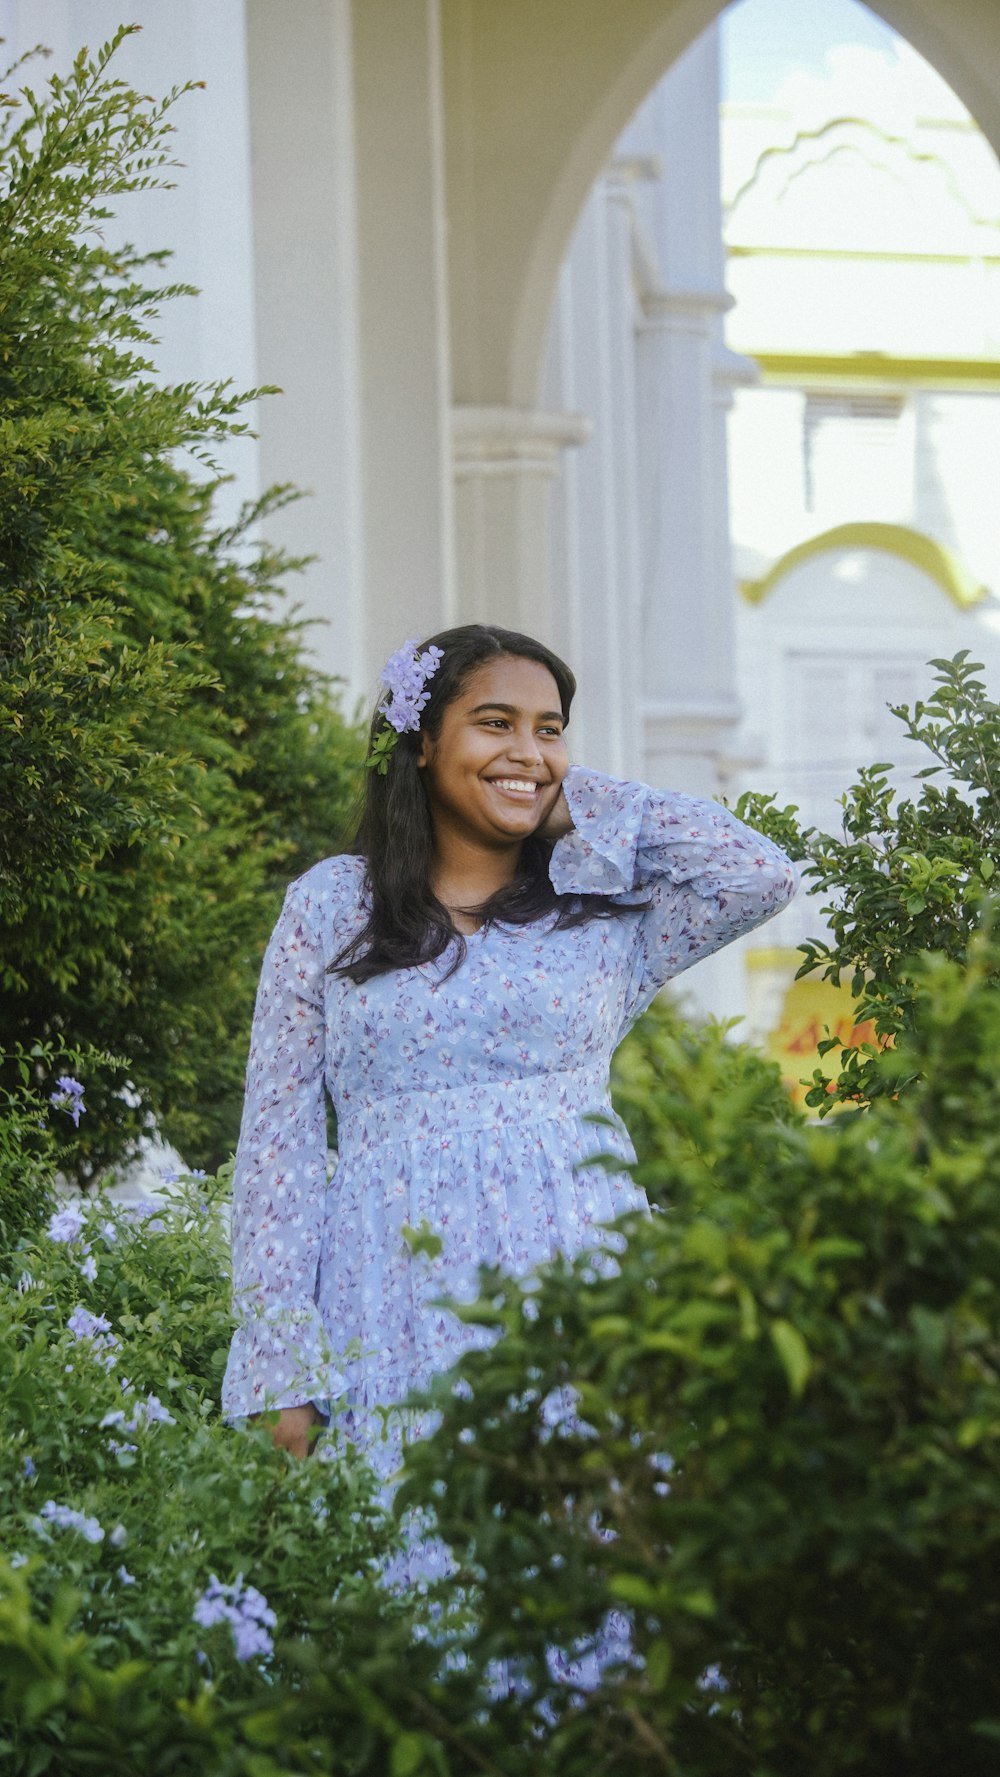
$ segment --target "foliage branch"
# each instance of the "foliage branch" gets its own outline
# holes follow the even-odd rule
[[[276,488],[226,527],[214,518],[218,447],[248,431],[247,404],[265,391],[236,392],[227,382],[165,386],[154,377],[154,326],[162,303],[190,292],[162,280],[166,256],[113,242],[115,205],[124,195],[170,184],[172,108],[197,82],[155,101],[137,93],[109,67],[132,25],[36,93],[19,63],[3,81],[0,136],[0,778],[5,816],[0,825],[0,1047],[73,1044],[84,1031],[94,1048],[120,1059],[86,1076],[94,1117],[65,1161],[83,1182],[128,1153],[153,1118],[190,1161],[217,1165],[236,1143],[249,1016],[261,952],[289,878],[335,848],[361,768],[363,740],[340,716],[332,687],[302,654],[304,619],[280,611],[282,577],[296,564],[257,539],[270,514],[292,495]]]

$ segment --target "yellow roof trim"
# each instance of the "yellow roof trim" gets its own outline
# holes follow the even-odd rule
[[[762,577],[741,583],[742,596],[751,604],[759,603],[796,567],[820,554],[851,548],[880,550],[905,560],[936,582],[959,609],[968,609],[987,596],[987,588],[976,581],[955,555],[936,540],[906,527],[873,521],[861,521],[837,526],[799,544],[782,555]]]
[[[874,350],[849,354],[800,353],[757,351],[741,343],[739,348],[759,366],[766,382],[799,385],[810,383],[920,385],[941,389],[949,386],[995,388],[1000,384],[1000,358],[920,357],[898,357]]]
[[[744,961],[746,969],[751,972],[767,970],[796,970],[803,960],[801,952],[793,947],[771,947],[751,949],[744,953]]]
[[[975,250],[957,251],[862,247],[812,246],[801,243],[787,244],[771,242],[740,242],[726,239],[726,253],[733,259],[770,258],[812,259],[842,261],[874,261],[879,263],[936,264],[971,266],[994,266],[1000,263],[1000,243],[993,253],[983,253]]]

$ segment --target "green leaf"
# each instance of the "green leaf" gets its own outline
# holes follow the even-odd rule
[[[416,1229],[409,1225],[404,1225],[401,1231],[404,1240],[414,1256],[423,1254],[432,1259],[438,1257],[443,1250],[443,1239],[433,1231],[425,1217]]]
[[[802,1394],[811,1372],[811,1360],[808,1348],[800,1332],[787,1320],[780,1318],[772,1321],[770,1327],[771,1337],[785,1372],[792,1395],[797,1398]]]
[[[421,1769],[425,1761],[425,1741],[423,1736],[404,1731],[393,1743],[390,1758],[390,1770],[393,1777],[410,1777]]]

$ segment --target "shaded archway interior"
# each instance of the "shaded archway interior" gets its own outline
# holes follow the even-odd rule
[[[724,0],[628,0],[612,8],[603,0],[503,0],[442,0],[442,27],[453,397],[460,404],[532,408],[537,401],[548,321],[559,267],[585,196],[631,116],[671,65],[725,8]],[[946,12],[928,0],[876,0],[870,7],[934,65],[974,116],[996,151],[1000,152],[1000,14],[990,0],[950,0]]]

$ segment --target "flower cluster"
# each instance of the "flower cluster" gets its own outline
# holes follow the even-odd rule
[[[163,1405],[155,1394],[149,1393],[145,1401],[137,1402],[130,1418],[123,1409],[111,1410],[104,1415],[100,1422],[100,1428],[119,1427],[131,1433],[135,1433],[143,1426],[148,1426],[156,1423],[175,1424],[176,1420]]]
[[[82,1237],[85,1225],[85,1217],[77,1205],[71,1204],[65,1209],[53,1212],[45,1231],[48,1238],[54,1242],[74,1245]]]
[[[75,1128],[79,1126],[80,1116],[86,1109],[83,1100],[84,1086],[71,1076],[65,1075],[57,1078],[55,1091],[50,1094],[50,1101],[56,1108],[65,1109],[73,1121]]]
[[[418,641],[413,637],[391,656],[380,674],[380,682],[387,687],[389,695],[378,707],[386,723],[376,735],[366,764],[384,774],[388,768],[389,757],[400,733],[417,731],[420,726],[420,714],[431,697],[425,685],[438,669],[445,651],[429,643],[421,655],[417,653]]]
[[[71,1202],[67,1207],[52,1213],[45,1231],[48,1238],[55,1243],[74,1247],[79,1246],[81,1255],[78,1268],[87,1281],[94,1282],[97,1276],[97,1264],[92,1252],[90,1241],[84,1238],[86,1226],[86,1216],[77,1204]],[[117,1232],[113,1223],[107,1220],[101,1227],[99,1231],[106,1244],[111,1245],[117,1241]]]
[[[232,1629],[236,1658],[242,1662],[258,1656],[266,1658],[273,1650],[273,1641],[268,1631],[276,1626],[277,1619],[263,1595],[255,1588],[244,1584],[241,1572],[232,1585],[224,1584],[212,1573],[209,1585],[193,1607],[193,1620],[204,1628],[228,1621]]]
[[[86,1541],[95,1544],[104,1540],[105,1533],[98,1520],[70,1507],[58,1503],[50,1499],[42,1506],[40,1514],[31,1521],[35,1530],[44,1531],[46,1521],[60,1528],[78,1531]]]
[[[96,1355],[107,1369],[115,1366],[120,1340],[111,1330],[110,1322],[102,1315],[94,1314],[82,1306],[77,1306],[67,1321],[67,1327],[75,1339],[90,1341]]]

